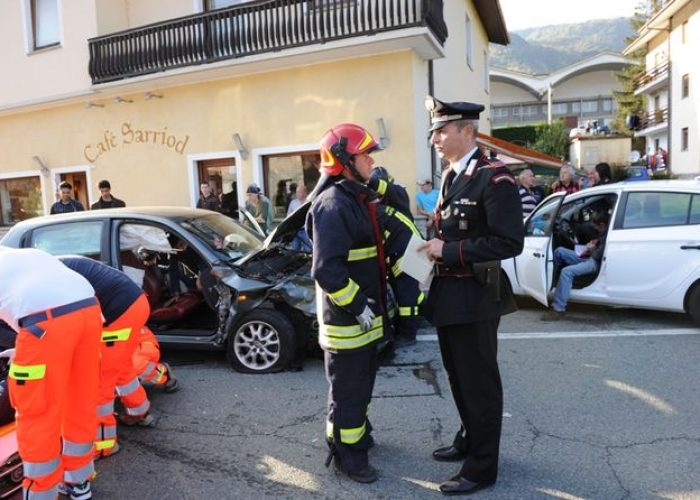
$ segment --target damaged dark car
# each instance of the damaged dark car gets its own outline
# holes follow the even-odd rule
[[[76,254],[96,259],[125,272],[147,293],[151,309],[148,325],[157,335],[162,346],[189,349],[222,349],[235,370],[250,373],[269,373],[297,366],[317,341],[317,330],[314,283],[310,276],[311,256],[309,252],[295,250],[289,245],[304,221],[308,205],[302,207],[284,221],[266,238],[224,215],[206,210],[168,207],[152,207],[104,210],[36,218],[19,223],[10,230],[0,242],[3,246],[39,248],[54,255]]]

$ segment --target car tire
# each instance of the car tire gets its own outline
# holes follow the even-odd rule
[[[250,312],[237,322],[227,339],[227,357],[233,368],[237,371],[245,373],[269,373],[283,370],[288,367],[293,360],[296,352],[296,340],[294,327],[290,320],[282,313],[276,310],[262,308]]]
[[[700,284],[696,284],[693,288],[688,297],[687,308],[688,313],[693,320],[697,325],[700,325]]]

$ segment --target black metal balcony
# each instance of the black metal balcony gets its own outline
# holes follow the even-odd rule
[[[422,26],[430,29],[442,45],[447,37],[447,30],[443,17],[443,0],[259,0],[240,5],[161,22],[95,38],[89,40],[90,59],[89,72],[94,84],[107,82],[167,70],[311,45],[347,38],[378,34],[384,32]]]

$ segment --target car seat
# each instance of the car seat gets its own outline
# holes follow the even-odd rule
[[[149,323],[152,322],[159,324],[166,324],[183,320],[193,313],[203,301],[202,293],[196,290],[192,290],[172,298],[159,307],[152,310],[149,319]]]

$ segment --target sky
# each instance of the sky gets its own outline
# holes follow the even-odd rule
[[[641,0],[499,0],[505,18],[507,27],[510,32],[526,28],[565,23],[576,23],[596,19],[607,19],[621,17],[632,17],[635,7]]]

